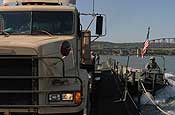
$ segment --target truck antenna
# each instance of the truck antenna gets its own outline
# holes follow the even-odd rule
[[[95,13],[95,0],[93,0],[93,11],[92,9],[94,15]]]

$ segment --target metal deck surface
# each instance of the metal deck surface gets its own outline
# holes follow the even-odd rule
[[[117,76],[110,70],[102,70],[101,72],[97,73],[95,77],[100,77],[100,80],[96,81],[95,86],[93,90],[92,97],[92,115],[140,115],[139,111],[137,109],[132,102],[128,95],[126,97],[126,101],[119,101],[119,102],[116,100],[120,100],[121,97],[123,93],[122,88],[123,90],[123,88]]]

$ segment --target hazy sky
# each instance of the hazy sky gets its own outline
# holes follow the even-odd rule
[[[175,0],[95,0],[95,7],[97,12],[105,13],[107,16],[107,27],[108,31],[107,36],[98,40],[102,40],[116,42],[142,42],[145,40],[148,26],[152,27],[151,28],[150,39],[160,38],[165,37],[175,37],[175,12],[174,14],[175,8]],[[77,5],[80,11],[92,11],[92,0],[77,0]]]

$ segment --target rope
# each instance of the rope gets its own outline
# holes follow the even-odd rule
[[[140,82],[143,89],[145,93],[145,94],[155,107],[160,111],[166,115],[172,115],[168,113],[162,109],[151,99],[150,95],[148,95],[148,93],[145,88],[142,82]]]

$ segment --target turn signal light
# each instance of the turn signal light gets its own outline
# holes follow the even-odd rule
[[[80,92],[76,92],[75,95],[75,104],[80,104],[81,100],[81,93]]]

